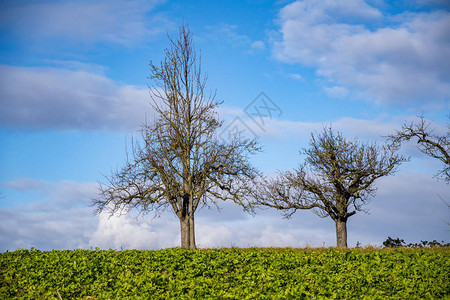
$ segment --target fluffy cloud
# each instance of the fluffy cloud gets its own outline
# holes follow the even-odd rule
[[[179,245],[180,236],[178,232],[179,230],[177,226],[176,217],[167,213],[162,215],[161,219],[152,221],[151,217],[141,218],[134,218],[130,215],[112,216],[102,213],[99,217],[98,225],[89,240],[89,245],[106,249],[159,249],[169,247],[174,247]]]
[[[150,36],[164,31],[166,27],[172,25],[169,21],[160,15],[147,16],[149,12],[153,10],[157,5],[165,1],[155,0],[148,1],[138,0],[127,1],[121,0],[115,0],[109,1],[98,0],[94,1],[58,1],[35,3],[16,1],[8,1],[2,2],[0,16],[0,27],[8,28],[20,36],[37,41],[50,38],[56,38],[71,42],[75,41],[88,43],[95,42],[107,42],[128,45],[141,41]]]
[[[17,67],[2,65],[0,71],[0,125],[16,127],[39,129],[51,128],[62,129],[131,129],[135,128],[144,121],[146,116],[145,112],[151,113],[150,100],[147,88],[117,83],[101,75],[84,71],[77,71],[49,68]]]
[[[420,242],[420,240],[448,240],[448,234],[449,210],[441,197],[448,203],[450,192],[450,187],[442,182],[438,182],[432,177],[432,173],[419,172],[415,169],[413,164],[406,164],[397,175],[380,179],[377,185],[378,189],[377,195],[368,206],[370,214],[357,214],[349,220],[349,242],[354,243],[359,240],[365,244],[370,243],[379,245],[389,236],[394,238],[399,237],[408,242]]]
[[[197,241],[199,247],[215,248],[220,247],[293,247],[303,247],[307,245],[316,246],[321,246],[324,244],[330,246],[335,243],[335,235],[333,227],[329,220],[323,220],[310,212],[300,212],[290,220],[284,219],[280,212],[275,210],[262,208],[257,210],[257,214],[253,216],[248,215],[235,205],[230,203],[223,206],[222,212],[214,211],[199,211],[196,221],[197,231]],[[234,216],[229,220],[231,214]]]
[[[0,185],[5,192],[0,211],[0,217],[2,221],[0,225],[0,251],[34,247],[47,250],[52,249],[70,249],[87,246],[87,238],[97,222],[93,214],[93,208],[89,207],[90,199],[95,195],[97,186],[92,183],[78,183],[70,181],[52,182],[23,178],[8,182],[4,182]]]
[[[330,0],[325,1],[305,0],[289,4],[280,11],[279,20],[282,39],[274,44],[274,56],[279,60],[291,63],[298,63],[316,68],[317,74],[327,79],[324,90],[334,97],[344,97],[349,96],[402,106],[421,105],[433,108],[448,108],[448,98],[450,94],[450,63],[447,58],[450,54],[449,40],[450,32],[450,12],[437,10],[425,13],[413,13],[407,12],[394,16],[384,16],[380,11],[361,0],[336,1]],[[379,21],[387,19],[390,27],[379,27]]]

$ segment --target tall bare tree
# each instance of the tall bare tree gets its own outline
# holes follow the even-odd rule
[[[195,50],[189,28],[183,25],[179,31],[179,36],[177,40],[170,38],[170,48],[165,50],[165,59],[158,65],[151,63],[151,80],[155,83],[150,89],[152,100],[152,106],[157,115],[152,125],[144,124],[141,130],[142,141],[133,143],[131,158],[127,158],[125,166],[108,176],[108,183],[100,186],[101,196],[95,200],[99,213],[106,209],[111,214],[122,212],[127,213],[134,208],[143,213],[153,211],[157,213],[168,208],[173,210],[180,222],[182,248],[195,248],[194,214],[198,208],[204,205],[216,204],[216,200],[231,200],[246,207],[245,200],[252,185],[252,181],[258,173],[249,161],[249,156],[260,150],[256,140],[251,140],[236,136],[225,142],[216,137],[216,132],[223,124],[217,120],[216,109],[220,103],[215,101],[215,94],[205,95],[206,76],[202,76],[200,55]]]
[[[435,129],[431,128],[432,124],[433,123],[425,121],[424,116],[419,116],[419,121],[417,122],[404,123],[401,129],[396,131],[396,133],[387,137],[392,141],[399,144],[406,141],[417,140],[417,148],[423,153],[439,160],[445,164],[443,169],[438,172],[436,176],[444,179],[447,184],[450,183],[450,121],[447,125],[447,133],[439,134],[434,133]],[[450,115],[447,116],[450,120]]]
[[[394,173],[398,165],[408,159],[396,154],[397,148],[390,145],[368,144],[360,143],[356,140],[347,140],[339,132],[335,134],[329,126],[323,130],[322,134],[311,135],[309,148],[303,148],[299,153],[306,156],[305,162],[292,171],[281,172],[276,179],[266,179],[266,183],[259,190],[254,204],[267,206],[286,211],[284,216],[289,217],[299,209],[311,209],[321,217],[330,217],[336,224],[337,247],[347,247],[347,219],[362,210],[362,206],[368,203],[369,198],[375,195],[376,189],[373,184],[376,179]]]

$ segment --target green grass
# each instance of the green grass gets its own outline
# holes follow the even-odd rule
[[[90,250],[56,251],[22,250],[0,253],[0,299],[61,299],[93,299],[316,299],[352,299],[356,298],[371,299],[433,299],[450,297],[450,247],[445,247],[413,249],[347,249],[323,248],[303,249],[281,248],[247,248],[184,250],[178,248],[155,251],[113,251]]]

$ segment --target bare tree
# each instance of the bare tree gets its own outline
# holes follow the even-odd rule
[[[430,128],[433,123],[425,121],[424,116],[419,116],[419,122],[417,123],[412,122],[403,124],[401,130],[397,130],[395,134],[388,136],[389,140],[399,144],[406,141],[417,140],[417,147],[422,153],[440,160],[445,164],[443,169],[438,172],[436,176],[444,179],[447,184],[450,183],[450,121],[447,125],[447,133],[440,135],[434,133],[435,129]]]
[[[95,202],[99,213],[106,209],[111,214],[118,213],[127,213],[134,208],[143,214],[152,211],[158,213],[167,208],[172,209],[180,221],[182,248],[196,248],[195,238],[194,215],[197,209],[204,205],[216,204],[216,200],[231,200],[246,207],[245,201],[253,180],[258,173],[249,161],[249,156],[260,150],[256,140],[245,139],[239,136],[235,136],[226,142],[217,138],[215,133],[223,124],[217,120],[216,109],[220,103],[215,101],[215,94],[205,95],[206,77],[202,75],[200,56],[195,50],[189,28],[183,25],[179,31],[179,36],[177,40],[170,38],[170,48],[165,50],[165,59],[158,65],[151,63],[151,79],[155,85],[150,88],[152,104],[157,116],[153,124],[143,124],[141,131],[142,143],[134,142],[131,157],[127,159],[125,166],[108,177],[108,184],[100,186],[101,195]]]
[[[266,183],[259,190],[254,204],[267,206],[286,211],[284,216],[289,217],[299,209],[311,209],[321,217],[331,217],[336,226],[337,247],[347,247],[347,219],[362,210],[362,206],[368,203],[369,198],[375,195],[376,189],[373,184],[376,179],[394,173],[398,165],[408,159],[396,154],[397,148],[390,145],[366,144],[360,143],[356,140],[347,140],[339,132],[335,134],[329,126],[324,129],[322,134],[311,135],[309,149],[303,148],[299,153],[306,156],[305,162],[293,171],[280,172],[279,176],[274,179],[266,179]]]

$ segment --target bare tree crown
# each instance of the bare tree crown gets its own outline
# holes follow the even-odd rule
[[[182,25],[177,41],[169,37],[170,46],[165,52],[165,58],[158,66],[152,63],[150,78],[154,84],[150,89],[152,100],[152,106],[156,114],[153,124],[144,124],[140,132],[142,141],[134,143],[131,155],[124,167],[108,177],[108,184],[100,186],[101,196],[95,202],[100,212],[107,208],[110,213],[125,212],[135,209],[143,213],[171,208],[180,220],[182,235],[182,247],[195,249],[194,226],[194,213],[200,205],[215,204],[217,200],[231,200],[245,207],[245,200],[249,193],[252,181],[259,173],[249,162],[249,156],[260,150],[256,140],[248,140],[237,136],[226,142],[219,140],[215,135],[216,130],[223,124],[218,119],[215,109],[221,104],[215,101],[215,93],[205,94],[206,76],[202,76],[200,55],[196,53],[189,28]]]
[[[419,116],[419,121],[417,122],[404,123],[401,129],[397,130],[395,134],[388,136],[389,139],[395,143],[400,144],[406,141],[417,140],[417,148],[423,153],[429,156],[437,159],[441,161],[445,164],[443,169],[440,170],[436,175],[436,177],[444,179],[447,184],[450,183],[450,121],[447,124],[447,129],[445,133],[441,134],[436,134],[434,129],[431,127],[432,123],[425,120],[424,116]],[[450,119],[450,115],[447,116]]]
[[[305,155],[305,162],[292,171],[280,172],[278,177],[273,179],[267,179],[259,190],[256,204],[272,207],[284,211],[287,218],[300,209],[311,209],[321,217],[330,217],[336,222],[338,237],[338,246],[346,246],[346,229],[345,224],[348,218],[361,209],[375,193],[374,181],[381,177],[394,173],[398,165],[407,159],[396,154],[398,147],[391,145],[368,144],[360,143],[356,140],[345,139],[340,133],[334,133],[330,127],[324,129],[321,134],[311,134],[310,147],[301,150],[300,154]]]

